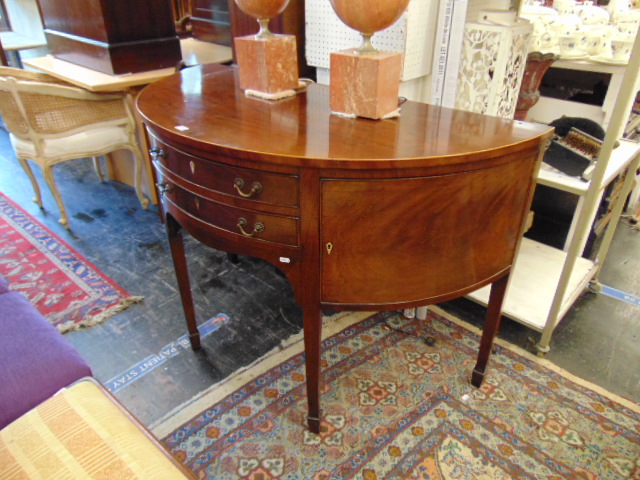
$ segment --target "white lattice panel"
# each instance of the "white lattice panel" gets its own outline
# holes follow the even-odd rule
[[[438,0],[411,0],[407,10],[397,22],[386,30],[376,33],[372,38],[373,44],[377,49],[405,53],[402,80],[408,80],[430,74],[431,69],[435,23],[437,18]],[[361,35],[340,21],[328,0],[307,0],[305,4],[306,18],[306,58],[309,65],[321,68],[329,68],[331,52],[360,46]]]
[[[508,27],[469,22],[465,27],[462,56],[458,77],[457,100],[455,108],[513,119],[526,62],[529,43],[533,27],[528,21],[521,20],[518,25]]]

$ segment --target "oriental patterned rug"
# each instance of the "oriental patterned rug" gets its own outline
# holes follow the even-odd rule
[[[18,291],[25,295],[40,313],[62,332],[100,323],[133,303],[141,301],[142,297],[132,296],[99,271],[96,267],[66,243],[28,214],[12,201],[0,194],[0,274],[9,282],[11,290]]]
[[[324,387],[322,397],[323,417],[320,436],[309,433],[305,426],[306,405],[302,348],[299,343],[234,378],[217,386],[171,413],[152,428],[167,448],[199,478],[218,479],[246,478],[259,479],[492,479],[640,479],[640,406],[579,380],[546,361],[498,341],[483,388],[475,390],[468,381],[476,359],[479,340],[476,329],[432,307],[426,321],[404,319],[399,313],[370,314],[350,325],[326,325],[339,330],[325,339],[323,361]],[[426,333],[437,339],[431,348],[420,338]]]

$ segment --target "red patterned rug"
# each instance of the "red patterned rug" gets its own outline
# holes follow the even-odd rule
[[[304,356],[298,342],[281,354],[277,354],[177,409],[152,428],[169,450],[199,478],[216,479],[248,478],[255,479],[459,479],[464,480],[539,479],[640,479],[640,406],[573,377],[546,361],[498,341],[483,388],[475,390],[468,381],[476,358],[479,338],[475,329],[432,307],[426,321],[407,320],[397,313],[376,314],[354,323],[323,340],[323,413],[320,436],[309,433],[305,426],[306,405],[304,375]],[[432,348],[419,338],[427,332],[438,340]],[[328,318],[327,330],[334,326]]]
[[[85,326],[91,326],[103,321],[132,304],[141,301],[142,297],[132,296],[103,274],[80,254],[10,200],[0,194],[0,274],[9,282],[11,290],[18,291],[25,295],[41,314],[62,332]]]

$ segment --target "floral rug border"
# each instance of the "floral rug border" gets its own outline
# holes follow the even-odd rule
[[[256,378],[288,359],[304,351],[302,332],[291,337],[284,343],[250,365],[236,372],[226,379],[211,386],[169,412],[163,417],[148,426],[157,438],[164,438],[189,420],[234,392],[251,380]],[[576,384],[612,401],[633,412],[640,415],[640,404],[609,391],[589,381],[575,375],[545,359],[537,356],[500,338],[496,338],[495,344]],[[343,312],[339,316],[325,317],[323,321],[323,340],[341,332],[353,325],[374,315],[379,312]],[[482,330],[452,315],[436,306],[429,306],[429,310],[449,321],[479,336]]]

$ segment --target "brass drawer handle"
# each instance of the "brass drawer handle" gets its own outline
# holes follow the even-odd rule
[[[156,183],[156,186],[158,189],[160,196],[162,196],[166,193],[171,193],[173,190],[172,186],[166,183]]]
[[[265,229],[265,225],[260,222],[256,222],[253,227],[253,232],[249,233],[250,232],[245,231],[244,227],[246,227],[248,223],[245,218],[242,217],[238,219],[237,224],[243,236],[248,237],[254,237],[258,233],[262,233]]]
[[[155,161],[161,158],[165,160],[166,157],[164,149],[158,147],[154,147],[149,150],[149,153],[153,161]]]
[[[261,191],[263,187],[262,187],[261,183],[257,182],[257,181],[252,184],[252,189],[247,193],[242,192],[242,188],[244,185],[244,181],[240,178],[236,178],[234,181],[234,188],[238,194],[244,198],[250,198],[257,194]]]

